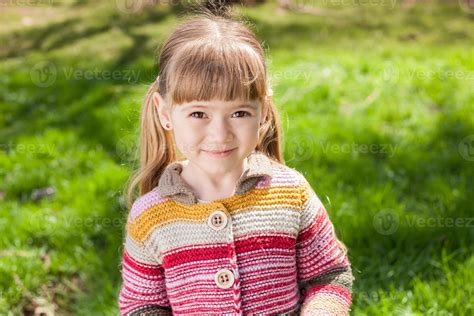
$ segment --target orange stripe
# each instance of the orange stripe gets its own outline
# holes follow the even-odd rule
[[[229,213],[234,214],[246,211],[249,209],[256,209],[263,210],[272,209],[281,205],[295,210],[300,212],[302,203],[301,199],[303,187],[287,186],[283,187],[274,187],[262,189],[255,189],[241,196],[233,196],[215,201],[207,204],[196,204],[191,206],[179,204],[172,200],[161,203],[145,210],[131,223],[127,224],[127,231],[137,243],[142,244],[148,237],[155,227],[165,225],[174,222],[201,222],[208,217],[210,212],[223,205]]]

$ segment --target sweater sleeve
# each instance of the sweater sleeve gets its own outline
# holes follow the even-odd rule
[[[162,265],[158,262],[156,258],[150,255],[144,244],[139,242],[133,238],[133,233],[130,228],[130,224],[128,220],[121,262],[121,272],[122,282],[118,299],[121,316],[156,315],[172,315],[172,311],[170,305],[166,292],[164,272]]]
[[[301,308],[301,315],[349,315],[350,308],[352,301],[351,297],[353,277],[350,263],[347,256],[347,248],[337,237],[332,223],[324,206],[308,182],[304,179],[300,230],[298,236],[296,248],[298,279],[298,284],[302,295]]]

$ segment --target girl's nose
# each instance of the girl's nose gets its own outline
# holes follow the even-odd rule
[[[212,123],[209,125],[208,134],[213,142],[219,144],[223,144],[227,142],[232,140],[232,129],[230,124],[224,119],[214,119]]]

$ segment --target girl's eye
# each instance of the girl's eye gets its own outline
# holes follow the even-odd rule
[[[189,115],[192,117],[199,118],[203,118],[201,117],[196,117],[192,115],[197,113],[200,114],[204,114],[204,112],[194,112]]]
[[[205,113],[203,112],[194,112],[189,115],[192,117],[201,119],[203,114]],[[250,116],[252,115],[249,112],[245,111],[238,111],[234,113],[244,113],[244,115],[242,116],[238,116],[241,117],[245,117],[245,115]],[[199,116],[194,116],[194,114],[196,114]]]
[[[246,111],[238,111],[234,113],[244,113],[248,115],[246,116],[248,116],[252,115],[248,112]]]

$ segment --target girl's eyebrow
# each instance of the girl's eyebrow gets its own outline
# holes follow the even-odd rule
[[[209,106],[197,104],[195,105],[189,105],[184,107],[184,109],[199,108],[208,108]],[[234,107],[235,108],[247,108],[256,109],[256,106],[252,104],[241,104]]]

